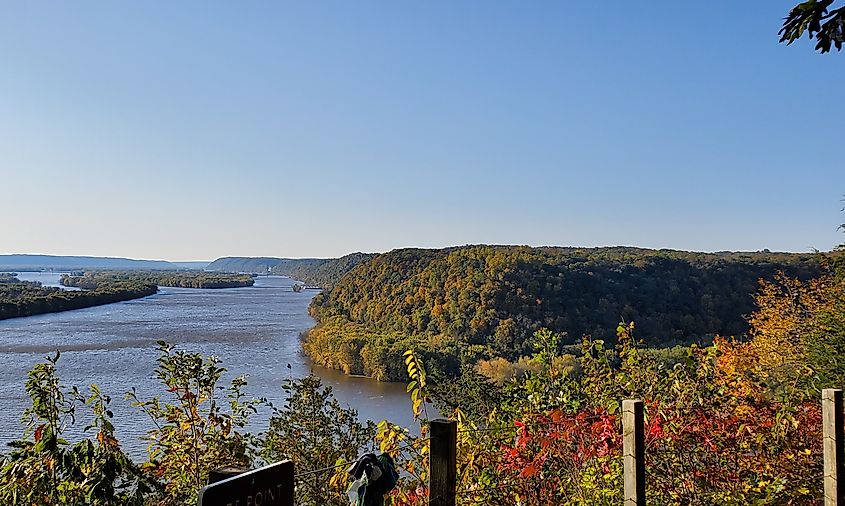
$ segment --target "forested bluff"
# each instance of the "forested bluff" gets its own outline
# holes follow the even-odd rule
[[[158,286],[167,286],[191,288],[226,288],[252,286],[255,280],[249,275],[195,272],[141,271],[96,271],[75,275],[62,275],[60,282],[64,286],[80,288],[82,290],[70,291],[55,287],[46,287],[36,282],[22,281],[10,273],[0,274],[0,320],[10,318],[79,309],[140,298],[155,294],[158,290]]]
[[[649,347],[662,348],[693,343],[710,344],[715,335],[743,337],[748,333],[748,321],[761,280],[770,281],[780,272],[804,280],[820,275],[825,255],[760,252],[703,253],[626,247],[586,248],[498,246],[479,245],[438,249],[402,249],[363,258],[343,268],[335,263],[333,284],[314,298],[309,311],[319,324],[304,337],[303,348],[317,363],[349,373],[366,375],[382,380],[402,380],[406,377],[401,354],[410,349],[417,351],[433,368],[454,377],[463,365],[498,359],[514,362],[531,351],[529,339],[540,327],[564,334],[561,347],[575,345],[584,335],[614,343],[618,321],[636,321],[638,337]]]

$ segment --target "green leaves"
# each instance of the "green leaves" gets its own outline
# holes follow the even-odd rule
[[[134,389],[126,394],[132,405],[141,409],[149,416],[155,427],[146,436],[149,446],[149,457],[143,468],[161,483],[162,493],[157,499],[159,505],[178,505],[195,502],[198,491],[206,484],[209,471],[228,465],[247,467],[252,464],[254,449],[249,435],[238,431],[236,427],[244,427],[260,401],[246,398],[242,389],[247,385],[246,376],[235,378],[228,389],[225,404],[218,400],[219,390],[225,388],[217,385],[225,370],[217,357],[181,351],[163,341],[157,341],[159,355],[155,375],[170,395],[163,400],[157,397],[146,400],[139,399]],[[99,423],[105,424],[109,421],[102,416]],[[228,404],[229,412],[223,409]]]
[[[15,450],[0,464],[0,504],[17,505],[72,506],[141,505],[142,496],[151,490],[146,478],[122,451],[113,434],[114,428],[109,420],[112,414],[108,407],[110,399],[102,394],[96,385],[90,386],[90,396],[86,399],[75,387],[63,388],[56,374],[56,365],[60,357],[58,352],[30,370],[26,386],[32,405],[24,412],[25,436],[9,445]],[[96,440],[84,439],[72,444],[62,436],[66,428],[76,422],[77,410],[89,408],[93,419],[84,429],[98,428]]]
[[[344,492],[346,487],[346,465],[331,468],[341,463],[353,461],[362,449],[372,447],[375,429],[371,421],[363,425],[358,419],[358,413],[354,409],[342,406],[334,397],[330,386],[324,386],[319,377],[311,374],[304,378],[286,380],[282,387],[286,395],[283,406],[273,409],[268,428],[261,444],[260,457],[267,462],[289,459],[294,460],[298,471],[305,472],[317,469],[325,469],[322,473],[309,474],[299,483],[297,493],[298,504],[313,506],[344,506],[349,504]]]
[[[845,8],[841,8],[830,11],[833,0],[808,0],[796,5],[788,14],[779,33],[781,43],[791,44],[806,33],[810,39],[816,38],[817,42],[815,49],[822,53],[830,52],[832,45],[839,51],[845,39]]]

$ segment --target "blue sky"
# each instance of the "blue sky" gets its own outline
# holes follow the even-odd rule
[[[827,250],[845,239],[838,230],[845,184],[841,146],[845,103],[837,98],[845,73],[844,55],[817,55],[806,39],[788,48],[777,43],[777,31],[791,1],[736,2],[145,2],[6,2],[0,8],[0,253],[90,254],[183,260],[233,255],[336,256],[355,251],[383,251],[406,246],[434,247],[473,243],[549,245],[630,245],[700,250]]]

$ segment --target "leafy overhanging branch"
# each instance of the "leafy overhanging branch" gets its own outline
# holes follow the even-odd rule
[[[823,53],[828,53],[833,46],[840,52],[845,38],[845,7],[831,10],[830,8],[835,0],[808,0],[797,5],[792,9],[784,20],[783,26],[779,32],[781,43],[785,42],[789,45],[796,41],[806,32],[810,39],[815,38],[817,42],[815,49]]]

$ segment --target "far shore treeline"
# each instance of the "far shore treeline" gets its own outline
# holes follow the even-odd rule
[[[61,282],[64,286],[82,288],[75,291],[63,290],[57,287],[46,287],[37,282],[23,281],[11,274],[0,274],[0,320],[10,318],[19,317],[84,308],[135,299],[155,294],[158,290],[158,286],[168,286],[194,288],[224,288],[252,286],[254,281],[251,275],[196,272],[135,271],[101,271],[99,272],[88,272],[81,275],[62,275]]]
[[[87,272],[81,276],[67,275],[61,275],[61,285],[86,289],[95,289],[100,286],[118,282],[144,283],[159,286],[208,289],[245,287],[254,285],[254,278],[247,274],[237,274],[202,272],[174,272],[152,271],[95,271]]]

